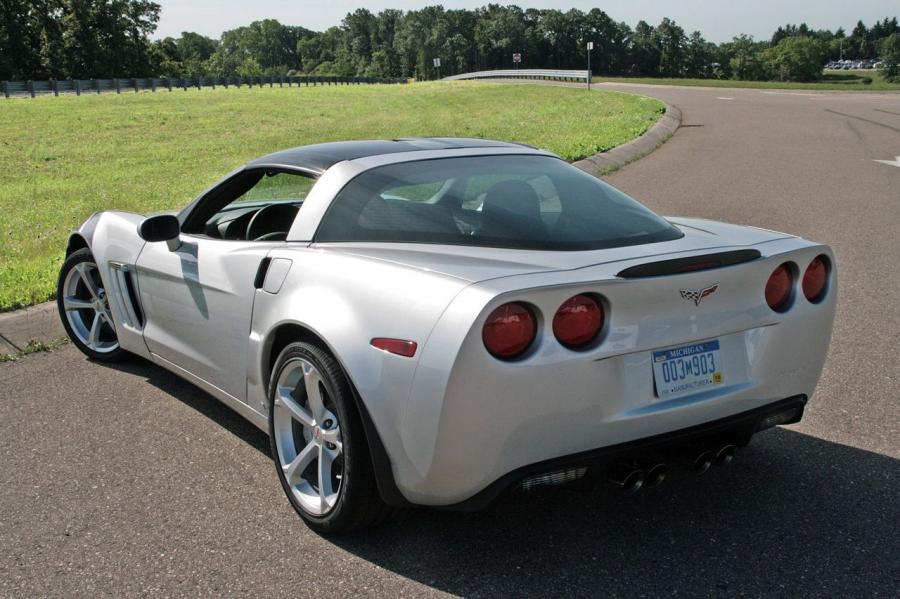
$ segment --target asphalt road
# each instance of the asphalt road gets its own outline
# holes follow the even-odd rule
[[[72,346],[0,367],[0,595],[351,595],[494,595],[897,596],[900,591],[900,273],[900,167],[875,162],[900,155],[900,95],[778,93],[744,90],[615,86],[655,96],[682,108],[684,127],[658,151],[612,175],[609,180],[664,214],[693,215],[784,230],[830,243],[836,251],[840,280],[840,300],[831,351],[823,378],[803,423],[763,433],[731,464],[701,477],[681,476],[656,490],[631,497],[556,489],[506,498],[487,512],[471,515],[417,510],[383,528],[354,537],[327,540],[308,531],[282,497],[263,434],[198,389],[141,360],[115,368],[86,362]]]

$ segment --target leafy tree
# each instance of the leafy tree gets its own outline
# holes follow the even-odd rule
[[[180,55],[183,60],[206,60],[214,53],[217,48],[218,42],[213,39],[194,32],[182,32],[181,37],[175,40]]]
[[[783,81],[813,81],[821,77],[826,50],[823,43],[811,37],[791,37],[783,39],[774,47],[764,50],[759,56],[768,78]]]
[[[184,67],[176,40],[170,36],[163,39],[155,41],[151,44],[150,51],[151,72],[153,75],[165,77],[178,77],[184,75]]]
[[[765,78],[765,73],[759,53],[760,44],[754,41],[752,36],[742,35],[734,37],[729,47],[729,64],[731,75],[734,79],[743,80],[759,80]]]
[[[654,75],[658,73],[660,64],[660,54],[659,49],[654,42],[654,34],[653,27],[641,19],[636,26],[630,38],[631,58],[631,63],[630,72],[637,74]]]
[[[55,2],[35,0],[3,0],[0,4],[0,79],[35,79],[53,75],[57,65],[51,66],[46,59],[52,57],[53,52],[46,56],[42,56],[42,52],[36,52],[35,48],[41,48],[45,35],[52,40],[53,46],[59,47],[59,32],[57,27],[47,31],[54,21],[48,17],[57,8]]]
[[[900,82],[900,32],[895,32],[881,40],[879,46],[879,58],[882,63],[881,72],[886,80],[894,82]]]
[[[625,23],[616,23],[602,10],[595,8],[582,17],[583,27],[581,51],[585,51],[585,42],[590,41],[594,42],[594,50],[592,54],[592,67],[595,72],[612,74],[625,72],[628,67],[628,39],[631,34],[630,28]],[[575,68],[579,67],[582,59],[579,55],[576,60]]]
[[[716,46],[704,39],[699,31],[695,31],[690,36],[685,47],[683,64],[684,74],[689,77],[708,77],[713,75],[713,65],[716,61]]]
[[[676,77],[682,75],[685,59],[685,45],[686,41],[684,30],[673,21],[665,17],[660,24],[654,30],[651,36],[652,43],[659,51],[659,62],[658,73],[663,76]]]
[[[859,21],[848,36],[843,30],[814,30],[804,23],[780,25],[768,41],[758,42],[745,35],[719,45],[708,43],[698,31],[688,36],[680,25],[666,18],[656,28],[641,20],[633,30],[625,23],[617,23],[598,7],[588,11],[528,8],[491,4],[472,10],[447,10],[438,5],[405,12],[389,8],[376,14],[363,7],[347,14],[340,25],[319,33],[267,19],[224,32],[218,41],[189,31],[175,37],[151,41],[159,16],[159,5],[148,0],[0,0],[0,78],[19,79],[58,77],[128,77],[154,75],[169,76],[308,73],[344,75],[438,77],[433,58],[442,59],[441,75],[481,69],[511,68],[513,52],[523,54],[523,67],[585,68],[585,42],[593,42],[592,67],[599,73],[756,79],[770,77],[803,79],[818,76],[813,60],[822,48],[821,59],[837,59],[842,47],[847,58],[871,58],[882,51],[883,41],[900,32],[896,17],[875,21],[871,28]]]
[[[516,6],[489,5],[475,11],[478,19],[475,28],[475,43],[485,68],[513,68],[512,53],[523,53],[523,60],[527,64],[534,58],[526,47],[526,34],[523,10]],[[557,29],[558,36],[570,35],[564,15]]]
[[[298,42],[304,37],[313,35],[313,32],[301,27],[286,26],[272,19],[253,22],[249,25],[224,32],[216,50],[209,59],[209,71],[216,75],[239,75],[241,71],[253,70],[257,64],[262,74],[270,75],[283,74],[292,69],[299,69],[300,63],[297,48]]]
[[[864,59],[874,57],[874,49],[869,31],[863,22],[859,20],[850,35],[845,46],[845,58],[854,59]]]

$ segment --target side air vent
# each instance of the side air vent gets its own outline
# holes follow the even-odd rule
[[[121,312],[125,320],[125,324],[133,328],[139,329],[143,327],[144,323],[144,317],[137,296],[136,287],[133,278],[134,275],[133,270],[129,265],[117,263],[110,263],[111,269],[114,276],[115,295],[120,301]]]
[[[623,270],[617,274],[618,277],[630,279],[670,275],[691,272],[714,269],[752,261],[759,258],[761,254],[758,250],[746,249],[682,258],[678,258],[637,265]]]

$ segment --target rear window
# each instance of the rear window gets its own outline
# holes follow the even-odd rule
[[[587,250],[666,241],[681,237],[681,232],[659,216],[615,188],[558,159],[545,156],[499,155],[406,162],[371,169],[350,181],[337,195],[323,218],[315,237],[316,242],[391,242],[430,243],[530,249]]]

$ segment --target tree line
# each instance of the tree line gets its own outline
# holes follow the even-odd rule
[[[883,19],[868,27],[860,21],[848,35],[844,30],[812,30],[805,24],[780,26],[768,41],[742,35],[722,44],[710,43],[697,31],[689,33],[668,17],[655,26],[641,20],[633,27],[613,20],[602,10],[527,9],[491,4],[472,10],[448,10],[436,5],[410,11],[387,9],[376,14],[362,8],[348,14],[339,25],[320,32],[268,19],[224,32],[218,40],[188,31],[176,38],[150,39],[159,21],[160,5],[148,0],[3,0],[0,5],[0,79],[93,78],[160,76],[241,76],[307,74],[431,79],[454,73],[512,67],[512,53],[522,54],[522,68],[584,69],[586,41],[593,41],[592,66],[595,74],[809,81],[819,78],[826,60],[883,58],[888,76],[900,76],[900,28],[896,17]],[[434,66],[434,58],[441,58],[440,70]]]

